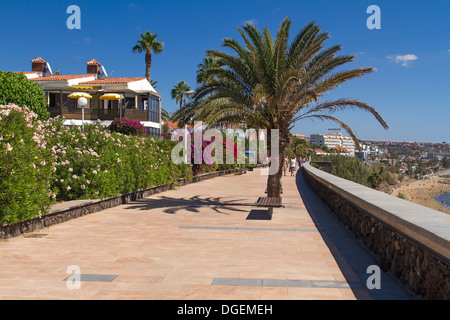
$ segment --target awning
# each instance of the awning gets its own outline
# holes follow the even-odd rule
[[[117,94],[105,94],[99,98],[102,100],[121,100],[125,98],[121,95]]]
[[[81,85],[73,85],[72,88],[77,89],[92,90],[96,89],[94,88],[98,88],[101,86],[97,86]]]

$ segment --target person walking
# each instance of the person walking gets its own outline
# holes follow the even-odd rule
[[[291,176],[294,176],[294,173],[296,169],[296,163],[297,161],[295,157],[292,157],[290,160],[290,168]]]
[[[286,174],[288,166],[288,157],[286,156],[284,160],[283,168],[284,176],[286,176]]]

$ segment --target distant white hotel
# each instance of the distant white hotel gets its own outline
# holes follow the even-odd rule
[[[326,134],[312,134],[310,137],[310,145],[326,146],[330,149],[334,148],[345,152],[351,155],[354,155],[356,146],[352,138],[348,136],[345,136],[340,133],[330,133]]]

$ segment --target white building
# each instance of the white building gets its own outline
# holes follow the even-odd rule
[[[32,72],[22,72],[30,81],[35,82],[42,88],[46,96],[51,117],[60,115],[65,118],[64,124],[71,126],[76,125],[80,126],[84,123],[100,121],[107,124],[118,118],[125,118],[135,121],[140,121],[149,134],[160,135],[161,131],[161,103],[162,97],[155,90],[146,78],[138,77],[129,77],[111,78],[102,73],[102,65],[94,59],[86,63],[88,71],[84,74],[59,75],[51,74],[48,63],[40,57],[32,60]],[[84,108],[79,107],[76,99],[69,98],[70,93],[83,92],[92,96]],[[106,94],[117,94],[121,100],[103,100],[102,96]]]
[[[312,134],[310,137],[310,144],[312,145],[325,146],[331,149],[335,148],[340,149],[346,149],[350,155],[354,155],[356,146],[352,138],[348,136],[345,136],[340,133],[329,133],[327,134]]]

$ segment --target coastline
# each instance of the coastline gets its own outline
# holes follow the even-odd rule
[[[393,188],[392,196],[397,196],[401,192],[405,195],[405,199],[414,203],[425,206],[429,208],[450,214],[450,208],[447,208],[435,199],[438,195],[450,192],[450,179],[443,176],[450,175],[450,169],[447,169],[435,174],[429,175],[423,180],[416,180],[411,178],[407,178],[402,182],[402,186]]]

